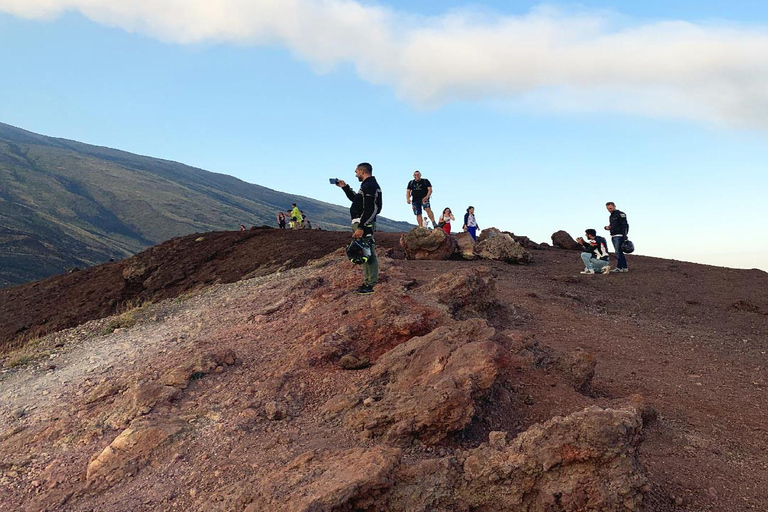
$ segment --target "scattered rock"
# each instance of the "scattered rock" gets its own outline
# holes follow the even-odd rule
[[[366,368],[370,366],[370,362],[369,358],[365,357],[360,358],[352,354],[346,354],[340,359],[339,364],[342,368],[349,370],[354,370]]]
[[[284,407],[276,401],[270,401],[265,404],[264,409],[266,416],[269,420],[276,421],[282,420],[286,417],[286,413]]]
[[[575,390],[582,392],[587,391],[595,374],[595,370],[597,362],[594,355],[579,348],[557,359],[555,365]]]
[[[554,246],[569,250],[583,250],[582,246],[572,238],[570,234],[563,230],[552,233],[551,238]]]

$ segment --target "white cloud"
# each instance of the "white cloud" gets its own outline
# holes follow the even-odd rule
[[[745,126],[768,128],[768,28],[741,27],[730,24],[699,24],[677,21],[632,24],[602,12],[571,14],[543,6],[521,16],[492,17],[485,13],[456,11],[437,17],[424,17],[344,0],[0,0],[1,10],[21,17],[49,19],[71,9],[96,22],[150,35],[167,42],[186,44],[207,41],[228,43],[284,45],[318,69],[327,70],[341,63],[352,63],[364,80],[391,85],[401,97],[420,105],[431,106],[457,100],[499,99],[553,111],[622,112],[651,116],[676,117]]]

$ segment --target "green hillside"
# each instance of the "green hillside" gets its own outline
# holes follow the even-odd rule
[[[296,201],[315,224],[330,229],[348,229],[349,219],[347,208],[250,184],[230,176],[210,172],[178,163],[36,134],[0,123],[0,287],[27,282],[63,272],[70,267],[84,267],[114,259],[121,259],[170,238],[197,232],[238,229],[239,225],[274,225],[276,212]],[[379,229],[387,231],[407,231],[411,225],[380,218]]]

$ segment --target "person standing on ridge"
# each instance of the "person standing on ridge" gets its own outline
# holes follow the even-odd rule
[[[464,218],[463,230],[468,232],[475,243],[477,239],[476,233],[479,228],[476,221],[474,213],[474,206],[469,206],[466,211]]]
[[[428,179],[422,179],[420,171],[416,170],[413,175],[413,179],[408,184],[406,192],[406,199],[407,203],[412,205],[413,212],[417,219],[417,224],[423,228],[422,209],[426,212],[433,226],[437,226],[430,204],[430,198],[432,194],[432,185]]]
[[[361,183],[360,190],[356,194],[344,180],[338,180],[336,185],[343,190],[352,203],[350,210],[351,221],[353,230],[353,238],[360,239],[369,243],[371,255],[366,262],[362,264],[364,276],[364,283],[355,290],[358,294],[374,294],[374,287],[378,282],[379,269],[375,249],[375,241],[373,237],[376,219],[382,208],[382,195],[381,190],[376,180],[373,176],[373,167],[367,162],[359,163],[355,170],[355,175]]]
[[[627,238],[629,227],[625,213],[617,209],[614,202],[606,202],[606,209],[610,212],[609,221],[609,225],[605,226],[605,230],[610,232],[613,247],[614,247],[617,259],[617,263],[616,268],[611,270],[612,273],[624,273],[628,272],[627,262],[622,248],[622,244]]]
[[[296,203],[293,203],[291,213],[290,212],[292,223],[294,224],[290,227],[299,229],[301,228],[302,216],[301,212],[298,207]]]

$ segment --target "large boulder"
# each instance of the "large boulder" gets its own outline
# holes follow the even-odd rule
[[[484,259],[503,261],[510,263],[527,264],[534,262],[531,254],[527,251],[508,234],[502,232],[495,228],[488,228],[482,232],[478,243],[475,247],[474,251],[477,256]]]
[[[572,238],[570,234],[563,230],[552,233],[551,238],[554,246],[569,250],[583,250],[582,246]]]
[[[476,242],[474,241],[469,233],[463,232],[454,236],[457,245],[456,248],[456,253],[466,260],[472,260],[476,258],[474,251]]]
[[[448,235],[441,229],[430,230],[423,227],[417,227],[400,237],[400,244],[404,251],[407,259],[426,260],[447,260],[455,253],[456,241],[452,236]]]

